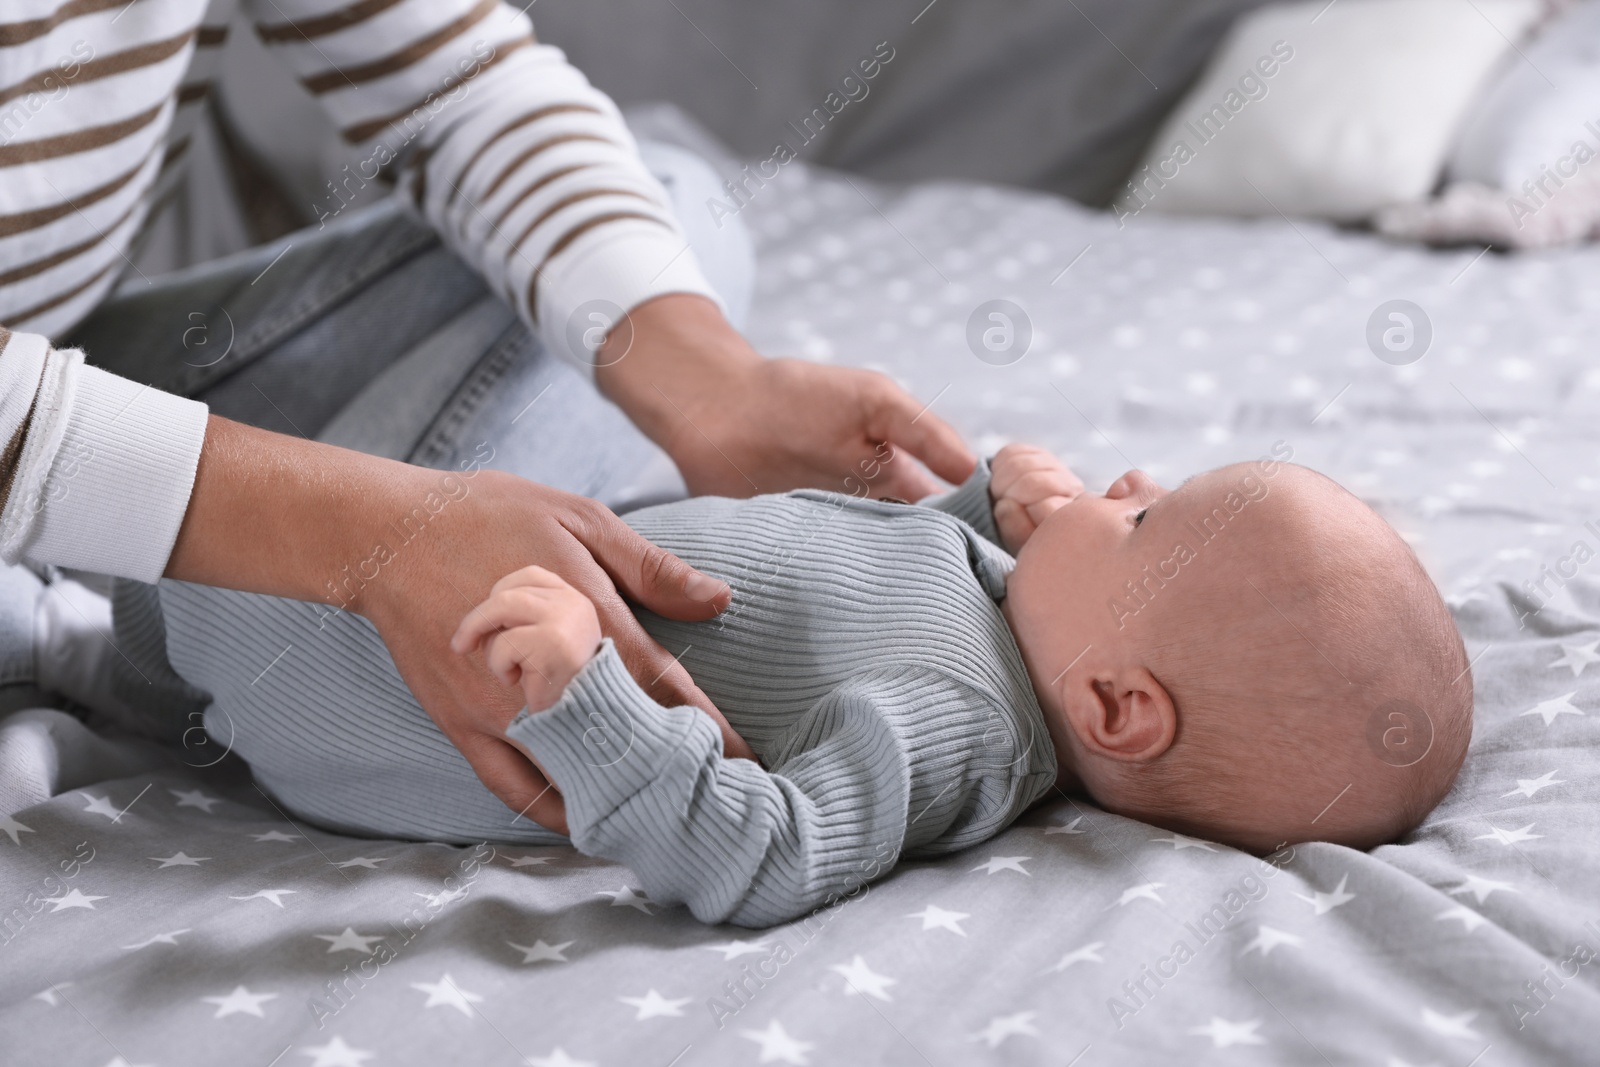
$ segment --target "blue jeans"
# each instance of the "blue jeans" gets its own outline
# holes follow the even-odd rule
[[[83,347],[90,362],[137,381],[206,401],[215,415],[426,466],[455,470],[467,459],[603,502],[619,511],[686,495],[682,481],[668,458],[572,369],[552,356],[499,298],[421,222],[390,201],[349,214],[318,230],[302,230],[275,243],[156,279],[133,278],[59,344]],[[168,664],[157,587],[122,580],[115,585],[117,696],[133,713],[120,724],[175,742],[185,739],[209,699],[179,679]],[[643,160],[671,194],[679,216],[689,220],[688,241],[737,327],[749,303],[754,265],[750,239],[740,225],[694,226],[706,199],[720,194],[717,176],[703,160],[674,146],[641,141]],[[0,688],[31,659],[31,614],[0,612]]]
[[[392,201],[338,219],[324,229],[300,231],[272,244],[154,280],[132,279],[61,342],[83,348],[90,362],[132,379],[206,401],[214,413],[251,424],[442,469],[492,447],[492,466],[623,509],[653,497],[681,495],[683,486],[663,454],[572,370],[549,354],[500,299],[423,224]],[[749,236],[735,218],[731,227],[689,227],[690,244],[738,327],[750,300],[753,265]],[[698,220],[705,200],[720,193],[717,176],[703,160],[672,145],[641,142],[643,160],[670,193],[681,218]]]

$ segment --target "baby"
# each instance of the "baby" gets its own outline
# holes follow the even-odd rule
[[[538,567],[512,573],[460,625],[455,649],[483,648],[492,671],[523,688],[529,705],[507,732],[563,795],[569,840],[581,851],[627,863],[654,901],[686,903],[699,920],[762,927],[801,915],[886,873],[899,858],[949,854],[995,836],[1035,803],[1076,791],[1115,813],[1256,852],[1315,839],[1368,849],[1415,827],[1452,784],[1471,737],[1472,684],[1462,642],[1440,597],[1410,549],[1375,513],[1327,478],[1274,456],[1201,474],[1170,493],[1134,470],[1097,496],[1048,452],[1012,445],[952,493],[914,505],[813,490],[743,500],[703,497],[636,511],[625,518],[641,534],[732,586],[732,605],[714,620],[687,624],[639,611],[642,625],[678,659],[762,761],[725,758],[719,726],[699,708],[658,706],[628,673],[584,596]],[[249,761],[258,781],[301,817],[355,832],[449,840],[563,841],[499,806],[405,688],[370,623],[347,617],[322,634],[316,605],[162,582],[171,662],[212,697],[205,728]],[[263,672],[240,651],[295,647],[294,670]]]
[[[711,720],[687,708],[664,714],[623,670],[586,596],[537,566],[510,574],[460,625],[454,648],[483,647],[491,671],[523,689],[529,706],[507,731],[563,794],[574,844],[632,865],[655,899],[687,900],[699,918],[768,923],[817,903],[820,893],[880,872],[902,851],[936,852],[995,832],[1037,799],[1079,791],[1115,813],[1256,852],[1311,839],[1370,849],[1414,828],[1450,787],[1470,741],[1472,696],[1468,662],[1452,618],[1414,554],[1382,519],[1327,477],[1272,458],[1207,471],[1170,492],[1133,470],[1096,496],[1047,451],[1012,445],[935,508],[971,520],[970,528],[928,509],[807,492],[752,501],[702,500],[629,516],[637,528],[733,586],[735,606],[721,622],[670,625],[695,678],[737,725],[797,690],[810,711],[782,734],[752,729],[747,737],[773,770],[723,758]],[[794,546],[852,511],[849,558],[818,563]],[[932,580],[913,588],[882,588],[871,579],[891,556]],[[741,605],[799,640],[765,643],[738,620]],[[986,619],[948,635],[937,620],[974,611]],[[860,665],[841,676],[819,668],[848,649]],[[1016,565],[972,533],[1000,538]],[[790,602],[778,587],[827,592]],[[728,646],[694,663],[694,646]],[[764,568],[761,546],[785,546]]]

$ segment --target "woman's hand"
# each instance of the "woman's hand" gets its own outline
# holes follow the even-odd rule
[[[693,705],[705,710],[721,728],[727,757],[756,759],[750,749],[672,655],[642,630],[623,597],[671,619],[694,621],[712,618],[730,603],[728,586],[692,569],[676,557],[643,539],[604,506],[497,471],[481,470],[471,475],[467,496],[446,506],[409,553],[406,548],[365,591],[359,610],[376,624],[408,685],[446,735],[467,758],[487,787],[511,807],[542,825],[566,834],[564,803],[524,753],[504,736],[506,728],[525,703],[525,693],[493,676],[481,651],[458,657],[448,647],[463,614],[487,597],[500,578],[531,563],[559,576],[584,596],[596,613],[601,631],[612,637],[631,674],[654,700],[666,706]],[[419,469],[424,484],[442,474]]]
[[[942,489],[917,460],[946,481],[959,484],[974,470],[976,459],[950,426],[880,373],[787,359],[763,359],[729,326],[713,303],[699,296],[676,294],[654,299],[632,310],[613,330],[597,356],[597,383],[676,462],[692,493],[743,497],[804,487],[913,501]]]
[[[490,469],[464,473],[430,470],[257,429],[212,415],[190,502],[166,575],[181,580],[329,604],[365,616],[375,625],[408,687],[488,788],[512,809],[558,832],[567,833],[563,801],[539,770],[505,736],[505,729],[526,701],[520,690],[493,677],[480,653],[456,655],[449,643],[463,615],[504,576],[533,562],[560,576],[587,597],[630,672],[652,698],[665,705],[698,705],[719,724],[728,758],[756,758],[678,662],[640,627],[622,596],[668,618],[692,621],[712,618],[730,603],[729,588],[640,537],[603,505]]]
[[[1069,503],[1084,491],[1083,483],[1068,467],[1047,450],[1032,445],[1010,444],[1001,449],[991,462],[990,493],[996,527],[1007,550],[1015,555],[1048,515]]]

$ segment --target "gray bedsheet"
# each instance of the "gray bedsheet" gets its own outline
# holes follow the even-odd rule
[[[1541,1064],[1594,1062],[1600,995],[1600,837],[1593,812],[1600,766],[1600,376],[1591,358],[1600,317],[1600,252],[1511,257],[1397,248],[1309,223],[1110,219],[1040,196],[950,184],[895,189],[792,166],[742,210],[759,235],[763,261],[753,338],[764,350],[883,367],[984,446],[1025,438],[1058,448],[1096,489],[1135,463],[1165,478],[1269,451],[1279,441],[1375,503],[1411,539],[1457,608],[1477,677],[1477,735],[1458,786],[1415,836],[1367,854],[1327,845],[1302,846],[1262,861],[1056,798],[986,845],[940,862],[911,863],[827,912],[763,932],[698,926],[684,909],[642,900],[627,869],[561,848],[468,848],[346,838],[289,820],[229,760],[205,769],[217,745],[140,757],[144,769],[97,780],[80,758],[64,792],[48,787],[50,747],[83,744],[66,728],[50,743],[38,723],[0,727],[0,762],[58,795],[0,821],[0,1063],[72,1065],[529,1063],[539,1065],[983,1063]],[[1402,298],[1422,307],[1433,335],[1422,359],[1397,366],[1373,355],[1367,323],[1381,304]],[[1029,344],[1005,349],[1005,323],[973,312],[987,300],[1008,300],[1028,318]]]

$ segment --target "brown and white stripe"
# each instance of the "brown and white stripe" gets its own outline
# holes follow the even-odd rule
[[[410,201],[558,353],[586,368],[588,353],[572,349],[564,324],[581,303],[601,298],[623,309],[665,292],[688,291],[716,298],[689,252],[661,187],[645,170],[615,104],[568,64],[560,50],[535,42],[528,17],[499,0],[7,0],[0,12],[0,322],[16,334],[0,355],[0,380],[10,388],[30,388],[3,366],[23,336],[57,336],[82,318],[117,285],[152,205],[174,191],[239,3],[263,40],[322,104],[346,139],[366,150],[370,171],[382,167],[397,178]],[[0,484],[13,484],[30,426],[31,398],[0,397]],[[71,398],[73,369],[65,368],[61,396]]]

